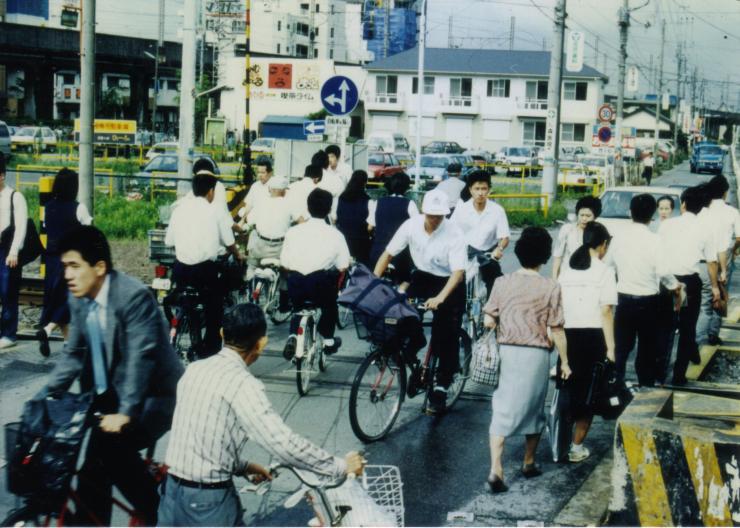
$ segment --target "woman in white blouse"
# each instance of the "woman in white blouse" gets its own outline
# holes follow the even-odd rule
[[[586,403],[595,364],[607,357],[611,362],[615,361],[614,323],[613,310],[617,302],[617,294],[615,272],[601,261],[607,251],[611,236],[604,226],[596,222],[588,222],[583,231],[583,244],[574,252],[559,278],[564,313],[568,363],[572,375],[561,389],[568,391],[570,397],[569,415],[575,422],[575,429],[568,457],[570,462],[580,462],[589,456],[589,451],[583,444],[593,418],[593,411]]]
[[[583,234],[586,224],[597,219],[601,213],[602,208],[601,199],[589,195],[578,200],[576,204],[576,223],[566,224],[560,229],[553,253],[554,259],[552,274],[553,279],[557,279],[559,275],[564,261],[566,268],[572,254],[583,244]]]

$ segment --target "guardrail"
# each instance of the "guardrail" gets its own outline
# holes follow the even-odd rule
[[[545,194],[526,193],[500,194],[490,193],[489,198],[497,200],[534,199],[539,200],[534,207],[506,207],[507,212],[515,211],[526,212],[536,212],[541,210],[545,218],[547,218],[549,213],[549,196]]]
[[[46,175],[54,175],[64,167],[60,166],[52,166],[24,164],[20,164],[15,167],[16,176],[15,185],[16,190],[25,187],[39,187],[39,181],[31,182],[24,182],[21,178],[21,173],[25,172],[38,174],[42,177]],[[113,195],[113,180],[109,177],[107,185],[96,185],[95,189],[106,193],[111,196]],[[94,177],[98,180],[102,175],[106,176],[113,176],[113,169],[95,168]],[[78,170],[78,167],[66,167],[72,170]]]

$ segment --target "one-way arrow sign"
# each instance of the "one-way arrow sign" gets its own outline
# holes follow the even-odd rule
[[[352,112],[357,105],[359,100],[359,95],[357,87],[353,81],[347,77],[343,76],[335,76],[328,79],[323,85],[321,91],[321,98],[324,108],[330,113],[334,115],[344,115]]]
[[[325,120],[316,120],[314,121],[304,121],[303,126],[304,135],[308,136],[309,135],[319,134],[323,134],[325,130]]]

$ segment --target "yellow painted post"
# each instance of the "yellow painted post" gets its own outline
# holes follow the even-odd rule
[[[544,199],[543,209],[543,213],[546,220],[547,219],[549,211],[549,199],[548,195],[543,195]]]
[[[45,206],[51,198],[51,192],[53,187],[54,177],[50,176],[42,176],[39,180],[39,237],[44,248],[47,248],[47,236],[45,222]],[[43,252],[41,256],[40,273],[41,278],[45,277],[45,258]]]

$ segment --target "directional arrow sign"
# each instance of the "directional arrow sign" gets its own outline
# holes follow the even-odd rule
[[[304,135],[323,134],[325,130],[325,121],[321,120],[317,120],[313,121],[304,121],[303,125]]]
[[[346,115],[353,111],[357,105],[359,100],[359,93],[357,87],[352,80],[344,76],[335,76],[330,78],[322,85],[321,92],[321,99],[323,106],[330,114],[337,115]]]

